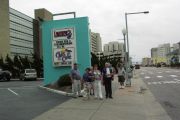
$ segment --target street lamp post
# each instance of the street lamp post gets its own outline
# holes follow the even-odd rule
[[[126,38],[127,30],[125,29],[123,29],[122,32],[124,39],[123,38],[124,42],[124,54],[125,68],[125,73],[126,71],[125,77],[126,81],[128,78],[127,79],[128,75],[127,77],[128,73],[127,74],[128,70],[127,72],[128,64],[127,66],[128,63],[127,58],[126,45]]]
[[[146,11],[142,12],[137,12],[129,13],[125,13],[125,19],[126,27],[127,41],[127,51],[128,49],[127,54],[127,63],[126,66],[127,64],[126,69],[126,73],[128,74],[130,66],[129,52],[129,42],[128,29],[127,17],[128,15],[137,14],[148,14],[149,12],[150,11]],[[131,82],[130,77],[129,79],[127,74],[127,79],[129,83],[128,82],[129,86],[131,86]]]
[[[137,12],[129,13],[125,13],[125,17],[126,27],[127,41],[127,51],[128,49],[127,54],[127,58],[128,64],[129,66],[129,42],[128,29],[127,17],[128,15],[137,14],[148,14],[149,12],[150,11],[145,11],[143,12]]]

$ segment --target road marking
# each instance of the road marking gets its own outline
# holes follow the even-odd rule
[[[151,85],[156,85],[169,84],[180,84],[180,80],[176,81],[165,81],[153,82],[149,82],[146,84]]]
[[[169,75],[172,77],[177,77],[177,75]]]
[[[150,79],[152,77],[147,76],[143,78],[147,79]]]
[[[162,78],[164,76],[157,76],[158,78]]]
[[[175,78],[174,80],[176,81],[180,81],[180,80]]]
[[[18,96],[20,95],[18,94],[9,88],[8,89],[9,91]]]

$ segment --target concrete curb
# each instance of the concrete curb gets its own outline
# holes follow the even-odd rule
[[[72,98],[73,94],[71,93],[70,93],[58,90],[53,89],[46,87],[40,85],[39,88],[44,89],[48,91],[62,95],[67,96],[71,96]]]

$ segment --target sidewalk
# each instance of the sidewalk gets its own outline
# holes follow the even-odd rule
[[[82,98],[74,99],[72,99],[52,109],[33,119],[34,120],[171,120],[170,118],[165,111],[161,106],[155,99],[151,92],[147,89],[144,93],[139,93],[139,90],[140,86],[147,88],[147,87],[142,80],[137,77],[136,75],[132,81],[132,87],[127,87],[124,89],[118,89],[117,83],[117,79],[115,80],[113,84],[115,88],[114,95],[114,99],[105,99],[101,101],[92,99],[87,101],[82,100]]]

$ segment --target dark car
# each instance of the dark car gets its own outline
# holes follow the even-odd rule
[[[159,62],[156,66],[157,68],[161,67],[161,64]]]
[[[135,69],[140,69],[140,65],[138,64],[136,64],[135,67]]]
[[[0,69],[0,81],[10,81],[11,77],[11,72],[7,71],[9,70],[4,70]]]

